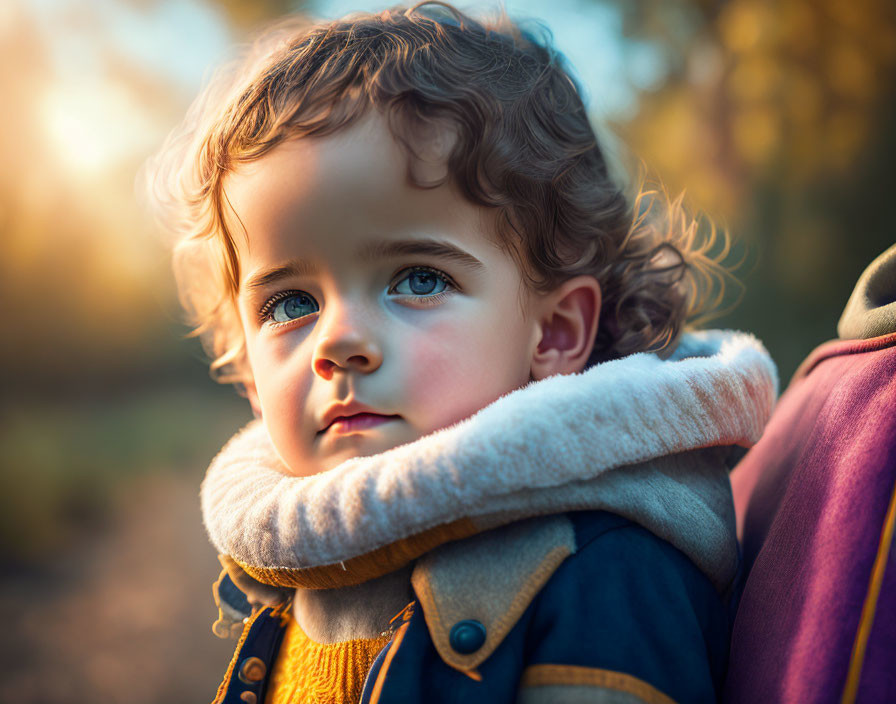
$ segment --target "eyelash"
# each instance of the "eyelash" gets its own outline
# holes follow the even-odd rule
[[[440,270],[427,266],[417,265],[402,270],[395,276],[399,277],[390,287],[389,293],[408,275],[416,271],[425,271],[433,274],[444,282],[448,288],[438,294],[415,296],[408,294],[397,294],[405,299],[412,299],[419,302],[425,302],[424,305],[435,305],[459,288],[449,276]],[[258,313],[259,321],[263,324],[272,318],[274,307],[281,301],[297,294],[303,294],[313,299],[310,295],[303,291],[293,290],[285,290],[276,293],[264,303]],[[272,322],[273,326],[287,325],[308,316],[303,316],[290,321]]]
[[[281,301],[298,294],[303,294],[311,298],[308,294],[302,291],[294,290],[285,290],[276,293],[267,300],[262,306],[258,314],[259,322],[263,323],[271,319],[275,306]],[[292,321],[285,321],[283,322],[272,322],[272,325],[282,325]],[[294,320],[299,320],[299,317]]]
[[[416,296],[409,294],[397,294],[405,298],[411,298],[417,301],[425,301],[429,304],[433,304],[440,301],[452,292],[458,290],[458,286],[454,282],[449,275],[442,271],[428,266],[418,265],[404,269],[398,273],[398,277],[390,288],[390,292],[408,275],[416,271],[421,271],[431,273],[444,282],[447,286],[446,290],[436,294]]]

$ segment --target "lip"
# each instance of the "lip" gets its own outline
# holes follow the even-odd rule
[[[352,400],[348,402],[338,402],[329,406],[321,418],[318,435],[330,430],[337,432],[347,432],[375,426],[392,419],[400,417],[398,415],[384,414],[364,404]]]
[[[349,433],[375,427],[398,417],[399,416],[387,416],[379,414],[358,414],[348,417],[340,417],[333,421],[324,432],[339,434]]]

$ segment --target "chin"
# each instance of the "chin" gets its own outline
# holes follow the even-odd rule
[[[335,467],[348,460],[376,455],[390,450],[413,441],[415,438],[405,439],[400,439],[380,437],[376,438],[365,438],[353,441],[350,446],[347,442],[346,446],[335,450],[321,461],[319,471],[326,471]]]
[[[315,475],[332,469],[349,460],[376,455],[414,441],[421,436],[406,426],[405,428],[390,428],[391,432],[383,432],[379,430],[348,434],[341,437],[326,438],[326,442],[321,442],[322,438],[318,439],[317,447],[313,451],[316,457],[301,457],[297,463],[289,463],[281,456],[285,465],[289,468],[286,474],[302,477]]]

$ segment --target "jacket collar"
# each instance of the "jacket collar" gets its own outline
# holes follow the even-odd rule
[[[571,521],[563,514],[521,521],[459,541],[448,543],[426,554],[417,561],[411,573],[411,585],[422,610],[435,648],[445,663],[474,677],[475,670],[498,647],[563,560],[576,551],[575,532]],[[211,629],[221,638],[238,637],[243,629],[243,621],[263,606],[285,604],[292,598],[291,591],[272,587],[256,581],[227,556],[219,555],[223,570],[212,588],[220,616]],[[383,593],[366,589],[375,579],[362,585],[327,591],[326,612],[318,615],[332,620],[332,629],[324,634],[312,630],[306,631],[313,640],[323,642],[345,641],[354,637],[354,623],[369,621],[369,612],[379,612]],[[460,654],[451,645],[451,630],[457,623],[474,618],[485,628],[486,640],[474,653]],[[403,591],[399,582],[389,586],[397,593]],[[315,598],[317,589],[306,595]]]
[[[559,565],[576,550],[574,526],[564,514],[521,521],[460,541],[447,544],[423,556],[417,563],[412,574],[412,585],[422,608],[433,643],[441,658],[452,667],[464,672],[472,672],[494,652]],[[485,632],[484,644],[471,654],[458,653],[451,645],[451,630],[457,623],[472,619],[483,625]]]

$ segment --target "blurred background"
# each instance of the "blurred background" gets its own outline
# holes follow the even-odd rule
[[[205,467],[226,439],[252,416],[244,399],[210,381],[199,341],[185,338],[166,250],[133,193],[136,170],[180,119],[211,68],[267,21],[285,12],[307,10],[326,17],[385,7],[384,3],[268,0],[3,0],[0,4],[0,154],[0,302],[3,324],[0,447],[0,611],[4,625],[0,702],[187,702],[210,701],[235,645],[210,634],[216,613],[209,588],[219,569],[202,527],[197,494]],[[836,336],[836,322],[860,272],[895,239],[896,5],[886,0],[551,0],[507,1],[511,16],[543,19],[579,75],[590,112],[623,169],[646,168],[674,194],[687,188],[687,202],[736,237],[745,291],[739,304],[714,325],[751,330],[763,340],[778,363],[783,385],[812,347]],[[493,5],[457,5],[479,14]]]

